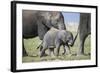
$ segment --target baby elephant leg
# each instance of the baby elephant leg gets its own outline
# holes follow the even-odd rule
[[[60,44],[57,44],[56,47],[56,56],[59,56],[60,46]]]
[[[41,53],[41,52],[43,48],[43,46],[40,46],[39,53],[38,54],[40,57]]]
[[[63,46],[64,52],[61,54],[65,55],[66,53],[66,49],[64,44]]]
[[[65,48],[63,49],[66,49],[66,53],[67,55],[71,54],[70,48],[69,45],[65,45]]]
[[[47,48],[47,47],[44,43],[40,53],[40,57],[47,55],[45,53],[45,52]]]
[[[46,50],[46,48],[43,48],[40,53],[40,57],[46,56],[45,52]]]
[[[54,55],[54,48],[49,48],[49,54],[50,56]]]
[[[60,41],[61,40],[57,39],[55,41],[55,48],[56,46],[55,51],[55,55],[58,56],[59,54],[61,44],[60,46]]]

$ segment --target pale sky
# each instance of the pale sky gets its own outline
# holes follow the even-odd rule
[[[65,23],[73,22],[78,23],[79,23],[80,13],[76,13],[72,12],[74,13],[70,12],[62,12],[62,15],[63,13]]]

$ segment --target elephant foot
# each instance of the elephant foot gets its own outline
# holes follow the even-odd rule
[[[66,53],[62,53],[62,55],[66,55]]]
[[[71,53],[72,52],[68,52],[66,53],[62,53],[62,55],[70,55]]]
[[[40,57],[49,56],[46,54],[41,54]]]
[[[25,51],[23,51],[22,55],[23,57],[28,56],[27,52]]]

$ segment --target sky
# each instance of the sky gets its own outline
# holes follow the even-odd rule
[[[62,12],[62,15],[63,13],[65,23],[74,22],[75,23],[79,23],[79,19],[80,15],[81,14],[77,13],[72,12],[74,13],[70,12]]]

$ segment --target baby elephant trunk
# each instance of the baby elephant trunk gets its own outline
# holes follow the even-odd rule
[[[78,31],[77,33],[73,40],[72,39],[69,45],[72,47],[74,44],[78,35]]]
[[[75,40],[72,39],[68,41],[68,45],[72,46],[73,45],[73,41]]]

